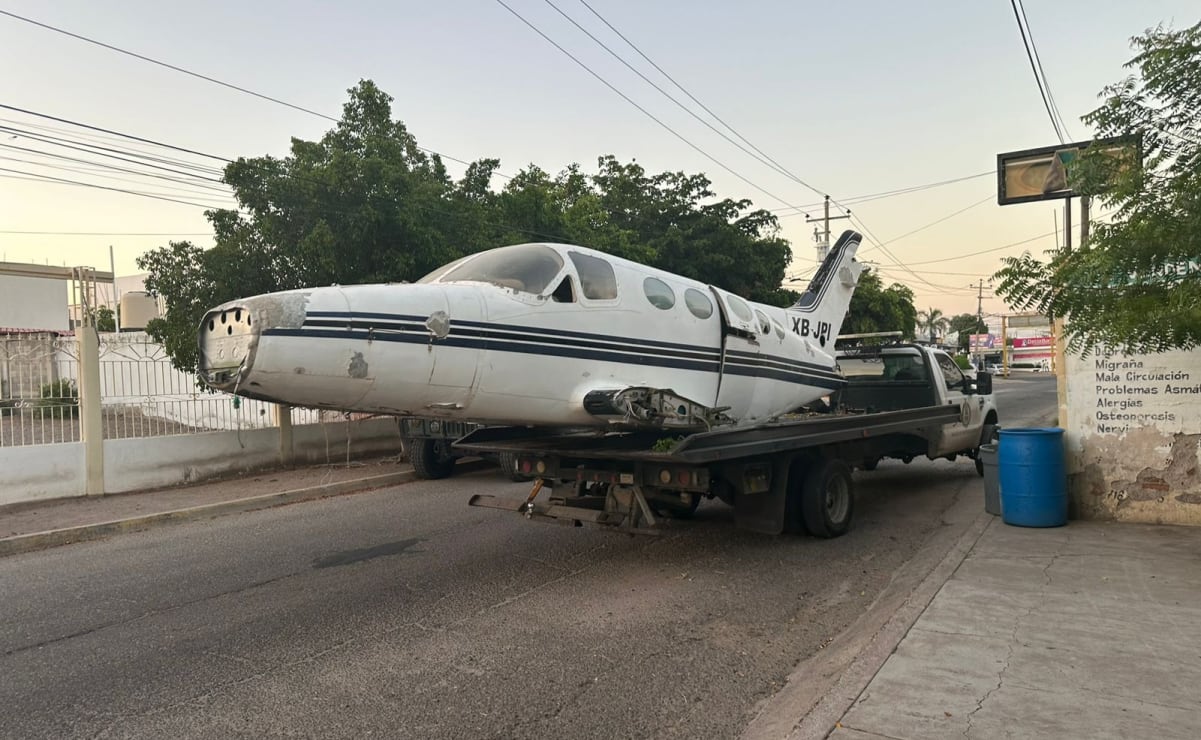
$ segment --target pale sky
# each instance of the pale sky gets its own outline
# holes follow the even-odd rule
[[[701,125],[615,60],[542,0],[504,0],[509,6],[695,145],[780,200],[754,188],[668,133],[544,40],[495,0],[315,3],[308,0],[192,3],[133,0],[112,4],[0,0],[2,9],[336,117],[350,87],[368,77],[394,97],[393,111],[425,147],[462,160],[498,156],[504,174],[534,163],[553,173],[576,161],[591,173],[600,154],[636,160],[649,171],[705,172],[721,197],[748,198],[783,215],[791,204],[819,216],[821,195],[758,163]],[[838,200],[990,172],[999,152],[1056,144],[1008,0],[849,1],[840,3],[589,0],[591,6],[715,113],[800,179]],[[287,153],[290,137],[319,138],[331,122],[0,15],[0,103],[231,158]],[[1054,247],[1055,212],[1062,223],[1062,202],[997,206],[995,176],[987,175],[920,192],[870,201],[851,208],[871,233],[860,257],[877,263],[886,282],[903,281],[916,292],[918,308],[937,307],[949,315],[976,309],[976,290],[966,287],[998,269],[999,257]],[[26,179],[0,169],[0,260],[107,267],[113,245],[118,275],[136,272],[136,255],[177,238],[211,246],[211,233],[201,207]],[[1049,83],[1072,140],[1092,138],[1079,117],[1096,107],[1101,87],[1125,77],[1130,37],[1162,22],[1182,28],[1198,21],[1196,0],[1145,0],[1139,3],[1026,0],[1026,11]],[[79,163],[50,160],[11,148],[20,145],[71,154],[0,130],[0,168],[97,183],[208,203],[233,203],[215,192],[178,192],[179,184],[122,174],[50,169],[36,162],[79,168]],[[670,93],[685,98],[577,0],[553,2]],[[780,219],[795,254],[790,275],[809,275],[813,268],[812,226],[797,214]],[[0,109],[0,126],[54,126],[41,133],[80,138],[80,129]],[[985,313],[1006,310],[986,292]]]

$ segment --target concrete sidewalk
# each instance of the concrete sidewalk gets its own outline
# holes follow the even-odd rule
[[[858,697],[827,696],[827,700],[853,702],[829,736],[840,740],[960,738],[1201,738],[1201,528],[1086,522],[1072,522],[1061,528],[1031,529],[1010,526],[995,518]],[[792,737],[824,737],[832,728],[801,723]]]
[[[397,485],[418,480],[412,468],[393,457],[372,459],[345,464],[316,465],[255,473],[173,488],[103,496],[59,499],[0,507],[0,556],[93,539],[169,521],[184,521]],[[458,462],[460,470],[469,471],[494,465],[477,459]]]

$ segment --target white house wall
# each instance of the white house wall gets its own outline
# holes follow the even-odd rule
[[[22,329],[39,329],[60,331],[69,329],[66,282],[58,279],[8,275],[0,275],[0,322],[0,327]]]

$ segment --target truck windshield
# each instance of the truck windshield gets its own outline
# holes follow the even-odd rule
[[[422,282],[450,283],[455,282],[485,282],[523,292],[541,294],[546,290],[552,279],[558,275],[564,264],[562,257],[555,250],[542,245],[517,245],[486,251],[464,259],[436,277],[427,276]]]

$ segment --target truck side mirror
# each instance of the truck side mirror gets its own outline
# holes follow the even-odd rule
[[[975,393],[982,395],[988,395],[993,393],[992,380],[992,375],[987,372],[978,372],[975,381]]]

